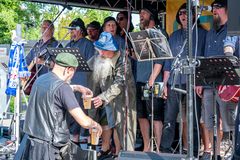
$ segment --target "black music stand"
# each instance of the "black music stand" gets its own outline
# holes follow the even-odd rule
[[[91,71],[86,61],[82,56],[78,48],[47,48],[48,51],[50,55],[51,61],[52,59],[55,63],[55,60],[56,56],[60,53],[70,53],[76,56],[79,63],[79,66],[77,67],[77,71],[85,72],[89,72]]]
[[[200,63],[200,66],[196,68],[196,85],[199,86],[211,86],[213,89],[213,106],[214,114],[213,118],[214,124],[213,145],[213,149],[214,159],[217,159],[216,151],[217,139],[217,122],[216,101],[216,94],[217,86],[220,85],[239,85],[240,83],[240,70],[238,62],[237,64],[237,59],[233,57],[229,57],[223,56],[225,57],[205,58],[201,58],[199,59]]]

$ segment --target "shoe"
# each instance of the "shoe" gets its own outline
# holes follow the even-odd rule
[[[104,160],[104,159],[112,157],[112,154],[110,149],[106,151],[100,150],[97,154],[97,159],[100,160]]]
[[[115,160],[119,159],[118,158],[118,155],[112,155],[112,159]]]
[[[221,156],[219,155],[217,155],[217,160],[222,160]],[[212,156],[212,160],[215,160],[214,156]]]
[[[200,159],[201,160],[210,160],[211,158],[211,153],[209,152],[204,152]]]
[[[183,154],[187,155],[188,151],[187,149],[183,148],[182,153]]]

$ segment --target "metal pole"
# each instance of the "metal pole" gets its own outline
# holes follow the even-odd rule
[[[187,77],[187,84],[186,82],[187,88],[187,106],[188,124],[188,150],[187,159],[191,159],[190,160],[194,159],[193,150],[193,90],[192,86],[193,82],[193,77],[192,52],[192,3],[191,5],[192,0],[188,0],[187,3],[187,13],[188,17],[187,36],[187,44],[188,62],[189,68],[187,72],[188,72]]]
[[[15,130],[15,139],[16,151],[18,150],[20,139],[20,128],[19,130],[20,124],[20,111],[21,99],[20,84],[20,78],[18,84],[17,88],[16,97],[15,103],[16,101],[14,109],[15,125],[14,124],[15,128],[14,128]]]

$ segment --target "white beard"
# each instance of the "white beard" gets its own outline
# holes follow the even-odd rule
[[[93,70],[93,79],[97,81],[101,79],[105,78],[110,75],[112,75],[112,69],[113,71],[112,64],[112,60],[109,58],[103,58],[100,56],[99,55],[96,59],[96,60],[93,67],[94,67]]]

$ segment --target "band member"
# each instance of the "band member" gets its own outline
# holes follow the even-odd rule
[[[92,42],[86,38],[87,32],[83,20],[79,18],[75,18],[69,25],[70,35],[71,40],[70,41],[66,46],[66,48],[79,48],[80,53],[82,57],[83,57],[85,61],[89,60],[94,54],[95,50]],[[86,72],[77,71],[72,79],[72,84],[80,84],[84,86],[88,86],[88,78],[87,80],[88,73]],[[80,130],[80,127],[77,123],[73,122],[72,126],[70,130],[72,136],[71,138],[74,142],[79,143],[79,135],[80,131],[84,134],[84,130]],[[82,97],[81,93],[77,92],[75,92],[75,96],[76,96],[78,103],[79,101],[80,106],[83,106]]]
[[[88,37],[92,42],[96,42],[94,41],[98,40],[100,33],[101,26],[99,22],[95,21],[93,21],[87,25],[87,31]]]
[[[237,117],[236,115],[235,124],[235,140],[234,151],[233,160],[237,160],[240,159],[240,96],[239,98],[240,92],[239,87],[237,88],[235,88],[234,93],[232,89],[230,92],[232,92],[232,95],[236,95],[234,96],[237,100],[238,97]],[[225,40],[224,41],[224,54],[230,56],[232,56],[235,52],[239,60],[240,57],[240,37],[238,36],[231,36],[233,37],[227,36]],[[236,87],[237,87],[238,86],[233,86]]]
[[[135,29],[134,28],[132,21],[132,16],[130,15],[129,17],[128,12],[129,11],[122,11],[118,13],[116,19],[118,23],[121,28],[120,36],[125,39],[125,32],[131,32]],[[128,26],[128,20],[130,24]]]
[[[174,77],[178,74],[174,74],[174,70],[170,72],[170,77],[168,81],[167,94],[167,101],[165,109],[164,126],[162,138],[161,149],[162,152],[168,152],[172,153],[171,147],[174,140],[175,134],[175,126],[180,107],[181,107],[182,111],[183,127],[183,153],[187,153],[188,148],[187,139],[187,132],[186,109],[186,95],[184,95],[179,92],[170,89],[175,84],[175,88],[179,88],[185,90],[186,90],[186,74],[179,74],[178,77]],[[171,34],[169,41],[170,47],[174,57],[175,57],[182,51],[180,59],[183,59],[187,57],[187,52],[186,45],[183,43],[186,41],[187,31],[187,18],[186,2],[179,7],[176,16],[176,20],[178,24],[182,27]],[[197,22],[198,36],[197,38],[196,34],[196,28],[193,29],[193,53],[197,53],[197,56],[203,56],[204,52],[205,42],[207,31],[205,30]],[[198,158],[198,129],[195,116],[194,117],[194,156]],[[196,110],[198,121],[199,122],[201,110],[201,101],[200,97],[197,97],[196,101],[197,107],[196,105]],[[164,69],[170,71],[173,61],[167,59]],[[193,18],[191,22],[195,23],[195,18]],[[196,42],[198,42],[197,47],[196,49]],[[192,13],[194,14],[194,10]]]
[[[161,82],[164,80],[163,77],[162,69],[164,62],[165,61],[159,60],[154,60],[154,66],[152,71],[152,62],[148,61],[140,62],[135,61],[136,72],[137,104],[137,115],[140,127],[141,133],[143,137],[144,147],[143,151],[150,151],[150,136],[149,131],[150,127],[150,123],[149,121],[152,109],[151,102],[150,100],[142,100],[142,94],[143,96],[142,87],[144,87],[147,82],[150,88],[154,86],[154,82]],[[164,100],[161,98],[154,98],[153,104],[154,119],[153,124],[154,128],[153,129],[156,140],[157,149],[158,148],[159,148],[161,141],[162,129],[163,125],[164,113]],[[157,10],[153,9],[155,7],[151,6],[145,6],[145,7],[141,9],[139,13],[140,15],[140,26],[141,30],[143,30],[151,28],[158,27],[159,23],[159,21],[157,16],[158,14]],[[161,28],[159,31],[161,32]]]
[[[227,32],[228,11],[227,10],[227,0],[216,0],[212,3],[213,23],[213,28],[207,33],[205,49],[204,55],[205,57],[214,56],[224,56],[223,44],[223,40],[226,38]],[[223,102],[219,97],[217,94],[216,103],[216,108],[218,113],[217,117],[218,121],[217,128],[217,143],[216,152],[218,159],[221,159],[220,154],[220,144],[221,140],[220,135],[220,125],[219,120],[221,116],[222,122],[222,126],[223,132],[228,132],[234,129],[234,121],[231,114],[230,110],[234,110],[236,105],[236,104],[231,103],[227,102]],[[213,95],[214,89],[205,87],[204,89],[200,88],[198,90],[198,94],[203,96],[203,103],[205,110],[205,117],[204,121],[207,129],[208,129],[212,146],[213,146],[213,133],[214,123],[213,116],[214,118],[213,107],[213,103],[214,97]]]
[[[100,137],[102,130],[100,125],[84,114],[77,101],[72,91],[79,91],[85,95],[92,94],[91,90],[82,86],[78,85],[70,86],[69,84],[78,66],[78,62],[77,58],[73,55],[69,53],[61,53],[57,55],[55,64],[52,71],[38,78],[34,84],[32,90],[29,101],[29,106],[26,113],[26,120],[24,126],[24,132],[29,135],[29,136],[23,159],[32,159],[36,160],[49,159],[66,159],[65,155],[69,155],[74,159],[80,158],[74,155],[76,151],[71,151],[70,141],[69,124],[67,117],[70,114],[76,121],[80,125],[85,128],[89,129],[96,128]]]
[[[97,110],[92,110],[90,114],[99,120],[104,125],[103,130],[107,128],[109,132],[105,133],[106,135],[103,141],[102,149],[98,155],[99,159],[106,158],[110,151],[110,142],[105,142],[110,140],[112,133],[111,128],[115,128],[115,130],[119,139],[120,146],[122,149],[132,151],[134,150],[135,139],[136,135],[136,116],[135,85],[133,76],[131,70],[131,66],[130,61],[125,62],[123,54],[120,51],[117,43],[113,36],[108,32],[102,32],[98,41],[95,42],[94,45],[99,53],[95,55],[87,62],[92,70],[92,89],[94,94],[93,103]],[[120,150],[120,148],[118,149],[116,145],[116,155]],[[124,126],[127,124],[126,133],[124,127]],[[127,94],[128,100],[127,102],[125,94]],[[126,67],[125,68],[124,63],[126,63]],[[127,110],[127,116],[125,115]],[[124,138],[126,135],[126,139]]]
[[[30,62],[34,62],[38,64],[38,68],[37,70],[38,72],[38,76],[39,76],[48,72],[50,68],[45,66],[44,65],[46,59],[50,56],[48,52],[45,53],[47,54],[41,55],[40,54],[41,52],[48,47],[54,48],[58,46],[58,47],[62,47],[62,45],[59,45],[57,40],[54,37],[54,24],[52,24],[52,21],[48,20],[44,20],[41,25],[41,38],[31,50],[29,54],[26,57],[26,61],[28,65],[28,66],[32,63]],[[37,60],[33,61],[35,57],[36,59]],[[51,60],[49,59],[48,59],[49,61]],[[40,69],[39,72],[38,69],[39,69]],[[41,69],[40,68],[41,66]]]
[[[104,20],[104,22],[102,26],[103,30],[103,31],[111,33],[114,37],[115,41],[116,40],[118,45],[119,45],[120,50],[124,50],[125,48],[125,41],[120,35],[120,33],[121,29],[116,20],[114,17],[108,16],[110,17],[106,17]]]

